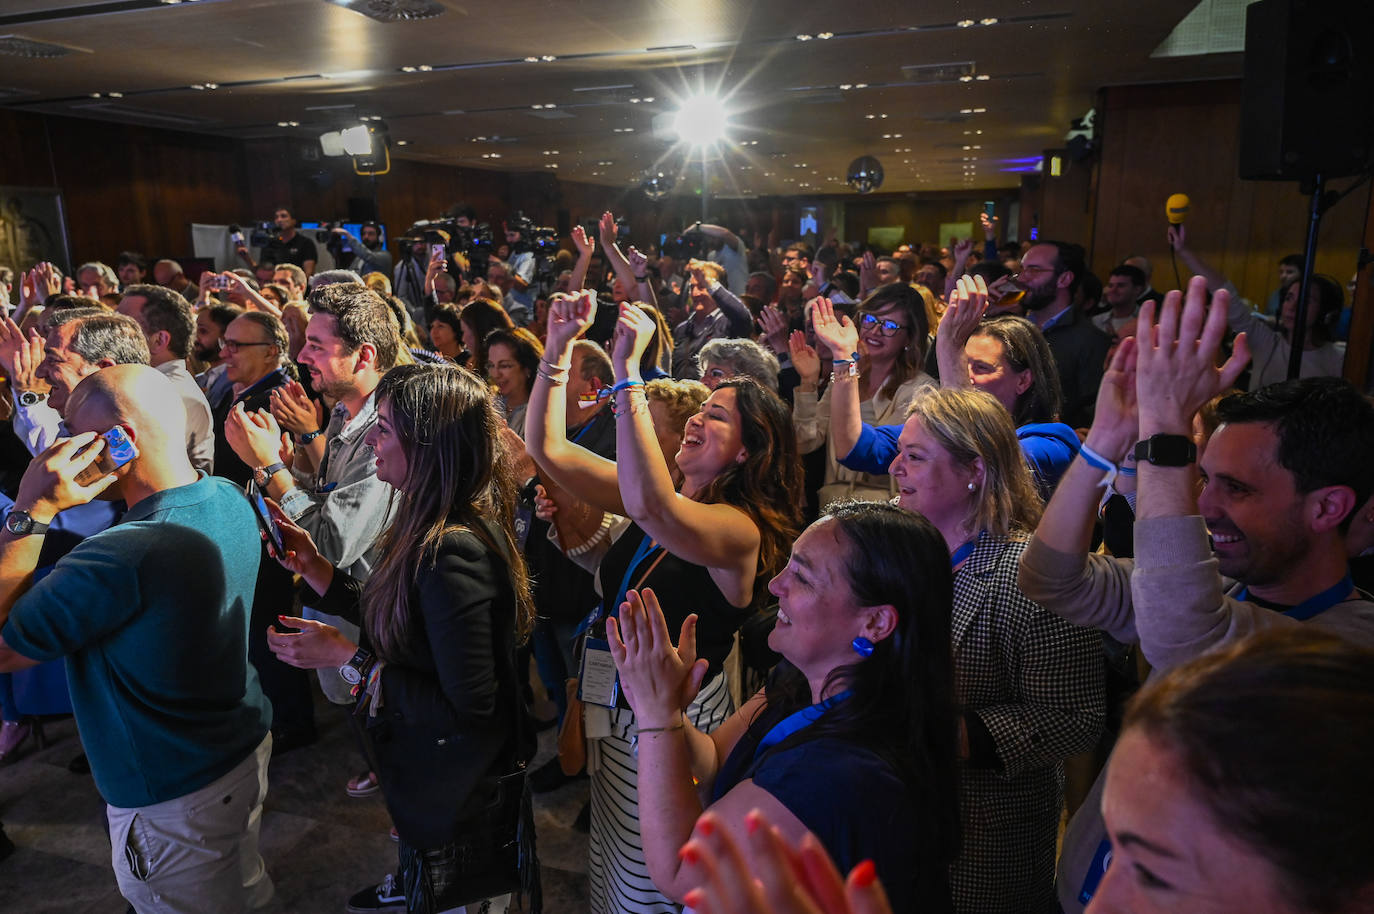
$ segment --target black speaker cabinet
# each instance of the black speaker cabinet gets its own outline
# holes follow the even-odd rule
[[[1329,178],[1359,174],[1369,169],[1374,158],[1374,0],[1260,0],[1247,8],[1239,167],[1242,179],[1294,180],[1310,178],[1319,173]]]

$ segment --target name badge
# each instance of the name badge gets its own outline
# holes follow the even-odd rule
[[[616,707],[619,693],[618,674],[610,650],[608,641],[589,638],[585,641],[580,673],[578,697],[584,702],[605,707]]]

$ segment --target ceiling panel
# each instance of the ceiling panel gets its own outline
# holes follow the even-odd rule
[[[397,145],[392,154],[501,170],[556,169],[565,178],[620,185],[640,180],[649,168],[684,174],[683,192],[694,190],[700,168],[681,145],[655,136],[654,120],[669,115],[683,96],[705,89],[726,97],[736,145],[713,168],[731,189],[757,193],[839,191],[846,164],[858,155],[875,154],[887,168],[886,190],[1004,187],[1017,183],[1015,168],[1062,141],[1070,120],[1085,113],[1101,85],[1238,76],[1240,54],[1152,60],[1150,53],[1192,7],[1195,0],[1071,0],[1032,4],[1009,0],[932,5],[878,1],[847,4],[841,26],[829,7],[788,2],[521,0],[482,5],[438,0],[442,14],[417,22],[381,23],[325,0],[190,0],[111,10],[109,2],[5,0],[0,15],[62,9],[61,18],[9,26],[8,34],[79,48],[60,59],[3,58],[0,102],[15,108],[176,126],[213,133],[310,138],[364,115],[379,116]]]

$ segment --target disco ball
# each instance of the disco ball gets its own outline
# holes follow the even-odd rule
[[[660,200],[667,196],[673,188],[674,180],[661,172],[647,176],[642,183],[641,188],[647,197],[653,200]]]
[[[880,187],[884,179],[884,172],[882,164],[874,156],[862,156],[855,159],[849,164],[845,180],[852,187],[860,194],[867,194]]]

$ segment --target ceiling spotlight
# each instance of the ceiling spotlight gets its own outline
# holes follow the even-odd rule
[[[819,39],[826,40],[830,39],[834,37],[834,33],[826,31],[818,33],[817,36]]]
[[[876,114],[868,114],[864,117],[871,120],[876,118]]]
[[[979,81],[987,81],[991,79],[990,75],[985,74],[981,74],[974,77]]]
[[[410,144],[408,140],[401,139],[395,141],[397,146],[406,146]]]
[[[542,55],[540,58],[541,61],[546,62],[552,62],[557,59],[555,55]]]
[[[430,65],[420,65],[416,68],[422,72],[429,72],[434,68]]]
[[[966,74],[959,77],[959,81],[965,83],[973,81],[973,76]]]
[[[971,19],[963,19],[965,20],[960,20],[955,24],[960,28],[967,28],[972,26],[976,23]]]
[[[401,72],[410,73],[416,72],[417,67],[408,65],[400,68]]]
[[[102,94],[99,92],[93,92],[89,94],[91,98],[95,98],[97,99],[102,97]]]
[[[980,24],[984,26],[989,26],[994,25],[998,23],[998,19],[995,17],[988,17],[980,20]]]
[[[710,95],[698,94],[689,97],[683,101],[673,120],[673,127],[680,140],[694,146],[713,146],[725,138],[729,116],[721,99]]]
[[[641,99],[637,97],[629,98],[629,102],[632,104],[640,104]]]
[[[112,91],[107,93],[109,97],[114,98],[122,98],[124,95],[124,93],[116,91]]]
[[[804,42],[812,40],[813,36],[809,34],[796,34],[796,40]]]
[[[559,167],[557,163],[545,163],[545,168],[556,169]]]
[[[856,83],[855,86],[856,89],[864,89],[868,87],[868,83]]]
[[[651,103],[655,101],[655,97],[644,97],[643,100],[646,103]]]
[[[530,63],[535,63],[539,62],[539,57],[535,56],[526,56],[524,59],[525,62]]]
[[[853,88],[852,84],[840,84],[839,87],[842,91],[846,91]]]

